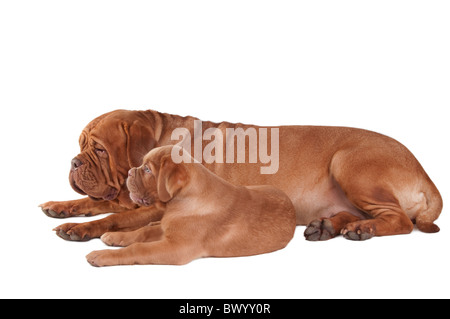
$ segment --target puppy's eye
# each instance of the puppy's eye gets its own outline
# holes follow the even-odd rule
[[[151,174],[152,173],[151,169],[147,166],[144,166],[144,171],[147,173]]]

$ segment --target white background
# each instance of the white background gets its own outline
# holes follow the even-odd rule
[[[351,126],[374,130],[398,139],[414,153],[440,190],[446,204],[449,200],[449,147],[450,65],[450,5],[448,1],[246,1],[60,1],[17,1],[0,1],[0,60],[1,212],[0,297],[177,298],[381,298],[450,297],[450,225],[447,205],[437,223],[441,228],[441,233],[429,235],[416,230],[410,235],[376,238],[363,242],[353,242],[340,238],[324,242],[306,242],[303,236],[304,227],[298,227],[294,238],[285,250],[256,257],[197,260],[185,266],[130,266],[95,268],[86,263],[85,255],[94,250],[107,248],[99,239],[84,243],[67,242],[55,236],[52,228],[62,223],[87,221],[94,218],[59,220],[46,217],[36,205],[51,200],[66,200],[80,198],[70,187],[68,180],[70,161],[78,152],[78,137],[83,127],[96,116],[114,109],[152,109],[175,114],[196,116],[204,120],[240,122],[263,125],[303,124]]]

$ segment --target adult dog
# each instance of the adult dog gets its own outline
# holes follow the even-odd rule
[[[280,126],[279,131],[279,170],[274,174],[261,174],[259,163],[203,163],[208,169],[235,185],[272,185],[284,191],[291,199],[296,210],[297,225],[308,225],[305,234],[307,240],[326,240],[342,233],[347,239],[364,240],[376,236],[406,234],[412,232],[414,222],[419,230],[430,233],[440,231],[434,222],[440,215],[443,204],[439,192],[420,164],[407,148],[398,142],[384,135],[360,129],[340,127],[300,126]],[[191,144],[195,148],[195,130],[196,118],[171,115],[154,111],[136,111],[118,110],[103,115],[93,120],[83,131],[79,139],[81,151],[72,161],[70,179],[73,189],[90,197],[85,199],[63,202],[49,202],[41,205],[44,212],[51,217],[67,217],[81,215],[92,215],[109,212],[121,212],[103,219],[87,223],[68,223],[55,228],[58,235],[69,240],[87,240],[111,231],[136,229],[161,218],[163,211],[162,206],[139,207],[132,202],[125,186],[128,169],[139,166],[144,155],[154,147],[175,144],[179,140],[172,140],[172,132],[181,127],[190,132]],[[257,126],[239,124],[202,122],[202,133],[212,128],[220,130],[224,136],[229,128],[248,130]],[[202,147],[207,146],[208,141],[202,140]]]
[[[86,258],[93,266],[104,266],[134,264],[185,264],[200,257],[234,257],[261,254],[284,248],[293,237],[295,230],[295,211],[292,203],[285,193],[272,186],[234,186],[206,169],[203,165],[188,158],[188,163],[173,163],[171,151],[179,146],[165,146],[151,150],[145,157],[142,166],[130,169],[127,185],[131,193],[131,198],[138,203],[147,206],[159,200],[166,204],[164,215],[160,223],[152,223],[135,231],[106,233],[101,237],[102,241],[111,246],[126,246],[126,249],[93,251]]]

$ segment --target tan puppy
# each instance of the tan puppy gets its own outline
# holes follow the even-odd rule
[[[149,206],[159,200],[166,203],[165,213],[160,223],[152,223],[135,231],[107,233],[100,238],[108,245],[129,247],[117,250],[94,251],[87,256],[88,262],[95,266],[103,266],[133,264],[185,264],[199,257],[227,257],[246,256],[271,252],[285,247],[293,236],[296,224],[295,208],[286,194],[272,186],[234,186],[211,172],[198,162],[175,164],[171,157],[171,151],[175,146],[166,146],[154,149],[146,155],[142,167],[130,169],[127,184],[132,200],[140,205]]]

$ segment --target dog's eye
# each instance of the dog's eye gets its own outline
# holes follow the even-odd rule
[[[147,173],[152,173],[151,169],[147,166],[144,166],[144,171]]]
[[[95,152],[100,155],[102,155],[106,153],[107,152],[103,149],[97,148],[95,148]]]

